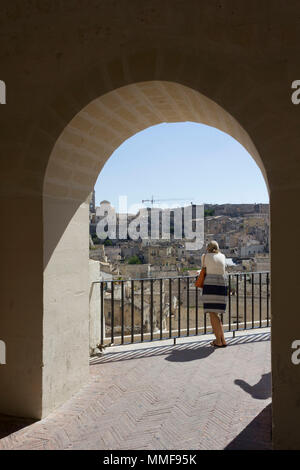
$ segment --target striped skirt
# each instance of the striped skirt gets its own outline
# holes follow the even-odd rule
[[[202,294],[202,299],[203,303],[204,313],[213,312],[218,314],[222,314],[226,311],[227,295],[227,279],[226,275],[214,274],[207,274],[205,277],[203,289]]]

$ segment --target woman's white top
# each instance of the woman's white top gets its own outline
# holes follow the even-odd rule
[[[226,258],[224,254],[219,252],[220,253],[207,253],[202,255],[202,267],[203,265],[203,261],[205,255],[204,267],[205,266],[206,268],[206,273],[209,274],[225,274]]]

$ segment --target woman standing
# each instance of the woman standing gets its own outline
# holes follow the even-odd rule
[[[202,266],[206,267],[206,274],[204,282],[202,295],[203,297],[203,302],[204,314],[209,313],[212,327],[214,333],[217,338],[210,344],[215,347],[227,347],[226,343],[222,323],[219,315],[224,313],[226,309],[227,297],[227,283],[225,271],[226,261],[225,255],[220,252],[218,243],[215,241],[210,241],[207,246],[207,252],[202,257]]]

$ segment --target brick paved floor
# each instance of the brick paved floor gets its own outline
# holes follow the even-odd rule
[[[132,350],[117,348],[101,357],[92,359],[90,381],[69,401],[45,419],[20,429],[21,423],[17,420],[10,425],[6,420],[2,431],[18,430],[0,440],[0,449],[266,449],[271,448],[271,422],[270,337],[269,332],[243,335],[229,340],[227,348],[214,350],[206,339],[182,343],[175,346],[165,345],[137,346]]]

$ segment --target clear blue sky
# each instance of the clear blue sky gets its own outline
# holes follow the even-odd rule
[[[142,199],[150,199],[153,194],[155,199],[180,199],[197,203],[269,203],[267,189],[261,172],[257,165],[249,154],[238,142],[228,135],[214,128],[200,124],[188,122],[184,123],[166,123],[147,128],[133,136],[122,144],[112,155],[106,163],[99,176],[95,187],[96,193],[96,204],[105,199],[111,202],[118,211],[118,196],[128,195],[128,205],[140,203]],[[170,205],[181,205],[180,201],[170,201]]]

